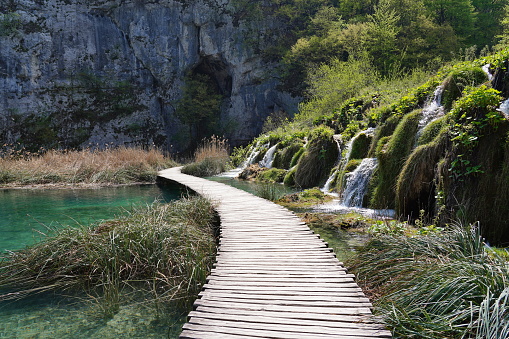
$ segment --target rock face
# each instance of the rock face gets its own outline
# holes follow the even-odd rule
[[[225,134],[234,145],[240,144],[259,134],[264,120],[271,112],[283,110],[292,113],[296,107],[296,100],[276,89],[278,81],[274,74],[274,64],[264,62],[258,51],[264,48],[273,24],[267,19],[243,20],[238,8],[229,0],[174,1],[170,0],[20,0],[16,1],[0,0],[0,35],[0,139],[4,144],[20,141],[25,144],[82,147],[88,144],[130,144],[152,142],[176,150],[186,147],[189,137],[188,130],[173,114],[181,94],[186,72],[198,72],[209,75],[216,83],[223,97],[219,131]]]

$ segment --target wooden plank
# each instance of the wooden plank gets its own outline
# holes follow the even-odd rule
[[[207,325],[200,325],[188,323],[183,326],[183,329],[188,330],[200,331],[218,333],[242,335],[255,337],[280,339],[348,339],[357,338],[359,337],[339,334],[330,335],[326,334],[308,334],[291,332],[263,330],[259,329],[250,329],[226,327]]]
[[[347,307],[339,307],[301,306],[270,305],[265,305],[253,303],[211,301],[202,299],[198,299],[194,302],[196,306],[206,306],[219,308],[238,309],[252,310],[253,311],[258,310],[294,313],[314,313],[332,315],[332,314],[339,315],[369,315],[371,312],[369,307],[357,307],[353,308]]]
[[[359,322],[359,318],[348,317],[344,317],[344,321],[332,321],[314,320],[286,318],[273,315],[272,316],[251,314],[247,315],[239,314],[231,314],[196,311],[191,311],[189,314],[190,317],[195,317],[199,318],[248,322],[262,324],[302,325],[311,326],[320,326],[338,330],[349,328],[374,330],[381,331],[385,330],[382,325],[376,324]],[[267,311],[265,314],[269,314]]]
[[[366,338],[379,337],[382,331],[378,330],[351,328],[342,328],[339,332],[337,328],[332,328],[320,326],[310,325],[284,324],[277,324],[265,323],[263,326],[263,330],[270,331],[294,333],[299,335],[322,335],[322,334],[335,336],[340,335],[361,338]],[[227,327],[230,328],[249,330],[260,330],[260,324],[244,321],[236,321],[201,318],[197,317],[190,323],[200,325],[215,326],[223,328]]]
[[[247,299],[243,298],[239,298],[233,295],[226,297],[209,294],[203,298],[196,301],[195,305],[200,305],[199,300],[201,300],[209,302],[214,301],[228,303],[239,303],[259,304],[270,305],[287,306],[310,307],[330,307],[353,308],[361,307],[372,308],[372,304],[369,302],[363,302],[359,299],[352,298],[352,301],[343,301],[305,300],[272,299],[263,299],[262,297]]]
[[[267,294],[265,295],[257,293],[253,294],[249,294],[235,293],[227,291],[203,291],[198,294],[202,297],[219,297],[234,298],[245,299],[268,300],[279,300],[302,301],[316,301],[339,302],[351,302],[358,301],[366,303],[370,303],[369,299],[363,296],[354,296],[350,294],[346,294],[345,296],[327,296],[325,299],[323,295],[314,296],[312,295],[281,295]]]

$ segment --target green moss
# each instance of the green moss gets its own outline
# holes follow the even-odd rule
[[[419,120],[421,116],[421,111],[417,110],[404,116],[391,137],[389,139],[383,138],[379,141],[376,154],[379,161],[378,172],[378,182],[374,190],[370,205],[374,208],[394,208],[396,195],[395,191],[396,181],[404,163],[413,148]]]
[[[287,169],[291,168],[292,159],[299,151],[303,150],[302,143],[293,143],[286,147],[276,153],[273,164],[273,167]],[[297,163],[298,159],[294,162]]]
[[[393,134],[401,119],[399,116],[392,116],[383,123],[380,127],[376,129],[375,134],[372,140],[370,148],[368,153],[368,157],[374,157],[376,153],[377,146],[382,138],[390,136]]]
[[[425,127],[420,136],[418,140],[418,145],[423,145],[429,143],[435,139],[438,135],[444,133],[448,129],[449,121],[449,116],[446,115],[435,120],[430,123]]]
[[[326,179],[330,169],[336,161],[338,156],[338,152],[337,145],[333,139],[334,130],[326,127],[319,127],[311,132],[309,144],[306,150],[299,160],[297,166],[297,170],[295,174],[295,184],[301,187],[306,188],[322,185]]]
[[[263,181],[266,182],[278,183],[283,182],[287,172],[285,169],[272,168],[265,171],[259,173],[258,177],[257,175],[257,180]]]
[[[304,153],[305,152],[305,148],[304,147],[300,147],[300,148],[293,156],[290,162],[290,168],[291,168],[295,167],[300,159]]]
[[[467,86],[477,86],[487,81],[488,79],[484,71],[480,67],[466,66],[465,67],[453,70],[449,74],[442,84],[444,89],[442,97],[442,103],[446,110],[449,110],[452,106],[453,102],[459,98],[464,90]]]
[[[353,140],[351,149],[350,154],[349,160],[354,159],[361,159],[366,158],[373,138],[363,133],[361,133]]]
[[[297,169],[296,166],[289,170],[285,176],[283,181],[284,185],[293,187],[294,185],[295,187],[295,174]]]
[[[420,211],[424,210],[428,217],[432,217],[436,209],[435,204],[436,190],[435,179],[438,164],[444,155],[448,138],[447,132],[444,130],[433,142],[417,147],[411,154],[405,163],[396,183],[396,208],[397,214],[405,217],[415,218],[419,217]]]

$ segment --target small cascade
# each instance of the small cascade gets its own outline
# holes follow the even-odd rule
[[[350,159],[350,157],[352,149],[353,144],[358,137],[363,134],[369,136],[373,136],[376,129],[371,127],[367,129],[359,132],[353,137],[350,140],[347,144],[345,150],[346,148],[346,153],[340,164],[340,170],[343,171],[347,164]]]
[[[339,171],[337,168],[336,170],[334,170],[330,177],[329,177],[324,185],[320,190],[325,194],[330,194],[331,186],[332,183]]]
[[[251,146],[250,153],[247,159],[242,163],[240,167],[243,168],[245,168],[253,163],[257,156],[259,155],[260,151],[260,147],[259,142],[260,144],[259,140],[255,146]]]
[[[272,165],[274,160],[274,156],[277,149],[278,144],[275,144],[275,145],[269,148],[267,152],[263,158],[259,163],[260,167],[272,168]]]
[[[424,129],[427,125],[436,119],[444,115],[444,109],[441,103],[443,88],[442,86],[438,86],[434,93],[433,99],[428,102],[422,110],[422,117],[419,122],[418,127],[418,131],[416,135],[416,139],[417,141]]]
[[[362,207],[363,199],[368,189],[368,185],[372,175],[378,164],[378,160],[375,158],[365,158],[354,171],[349,174],[346,180],[346,184],[342,196],[341,205],[349,207]]]
[[[486,64],[482,66],[482,69],[486,74],[490,82],[491,80],[492,82],[493,76],[490,72],[490,70],[491,64]]]
[[[498,109],[498,111],[502,112],[504,114],[505,118],[509,120],[509,99],[504,100]]]

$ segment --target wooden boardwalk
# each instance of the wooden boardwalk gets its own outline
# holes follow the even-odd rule
[[[348,273],[324,242],[290,211],[278,205],[227,185],[180,173],[179,167],[159,172],[159,176],[185,185],[194,191],[214,201],[221,220],[221,235],[216,264],[199,298],[195,303],[195,310],[189,313],[189,322],[184,325],[180,338],[293,338],[297,339],[344,338],[391,338],[391,334],[382,326],[371,321],[371,304],[354,281],[354,276]]]

